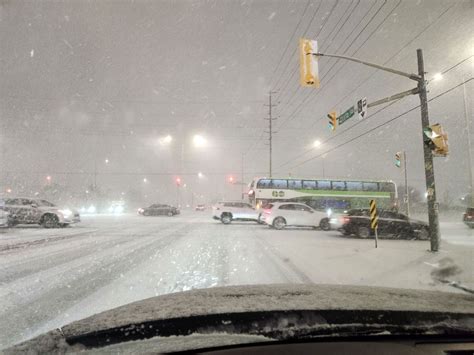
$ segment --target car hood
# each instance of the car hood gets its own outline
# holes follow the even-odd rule
[[[428,226],[428,223],[424,221],[415,219],[409,219],[409,223],[412,224],[416,224],[426,226]]]
[[[107,342],[114,338],[114,334],[106,331],[111,329],[122,334],[136,334],[148,331],[159,321],[165,322],[161,329],[166,329],[168,337],[178,335],[189,335],[195,332],[173,333],[173,329],[178,329],[179,325],[186,326],[193,322],[203,322],[202,317],[210,318],[216,325],[227,324],[242,319],[252,323],[264,314],[282,312],[286,315],[296,311],[318,311],[318,319],[331,312],[343,312],[347,318],[346,322],[353,322],[355,311],[364,314],[372,312],[380,318],[379,312],[413,312],[417,314],[428,314],[428,319],[432,319],[432,313],[449,313],[468,317],[470,330],[474,331],[474,299],[472,295],[448,293],[433,291],[408,290],[374,287],[334,285],[292,285],[236,286],[189,291],[164,295],[128,304],[72,323],[6,350],[17,351],[34,350],[39,352],[64,351],[85,349],[89,346],[93,347],[109,345],[100,342],[94,343],[98,337],[104,336],[103,341]],[[261,334],[250,334],[243,332],[235,332],[228,336],[261,336],[254,339],[248,338],[245,342],[262,341]],[[405,321],[411,320],[410,316],[402,316]],[[151,338],[145,341],[152,342],[151,336],[145,337],[139,339]],[[331,323],[325,320],[325,326]],[[161,335],[155,333],[154,337]]]

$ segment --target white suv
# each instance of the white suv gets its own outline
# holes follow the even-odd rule
[[[301,203],[283,202],[285,203],[272,203],[265,206],[261,218],[262,221],[272,227],[278,229],[282,229],[287,226],[298,226],[311,227],[315,228],[319,227],[323,229],[321,226],[328,217],[326,212],[317,211],[306,205]]]
[[[212,217],[220,221],[225,224],[230,224],[233,220],[248,221],[257,221],[259,213],[255,209],[251,204],[239,201],[234,202],[232,201],[226,201],[222,202],[219,202],[212,206]]]

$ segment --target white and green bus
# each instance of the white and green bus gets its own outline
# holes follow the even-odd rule
[[[258,208],[270,202],[292,201],[305,203],[317,210],[337,212],[342,212],[356,208],[369,208],[369,202],[372,198],[377,201],[377,207],[380,209],[397,209],[398,205],[398,197],[396,184],[392,181],[361,180],[349,179],[344,180],[340,179],[302,179],[290,178],[286,179],[276,178],[255,178],[249,186],[248,196],[249,202]]]

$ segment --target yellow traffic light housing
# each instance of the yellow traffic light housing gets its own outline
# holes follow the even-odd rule
[[[332,131],[336,130],[337,126],[337,112],[335,111],[331,111],[327,116],[329,120],[328,125],[328,126]]]
[[[445,132],[440,124],[435,124],[424,128],[425,137],[424,141],[430,148],[434,156],[444,157],[448,155],[449,151],[448,142],[448,137],[446,132]]]
[[[317,52],[317,41],[306,39],[300,39],[299,47],[300,59],[300,84],[305,87],[314,87],[319,88],[320,83],[319,78],[317,57],[312,54]]]

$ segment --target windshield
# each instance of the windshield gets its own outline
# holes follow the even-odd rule
[[[473,146],[473,67],[474,63],[473,2],[469,0],[286,0],[26,1],[0,1],[0,200],[5,201],[0,222],[0,349],[71,322],[136,301],[177,292],[228,286],[281,284],[342,285],[461,292],[453,283],[474,289]],[[452,266],[447,273],[432,274],[446,266]]]

